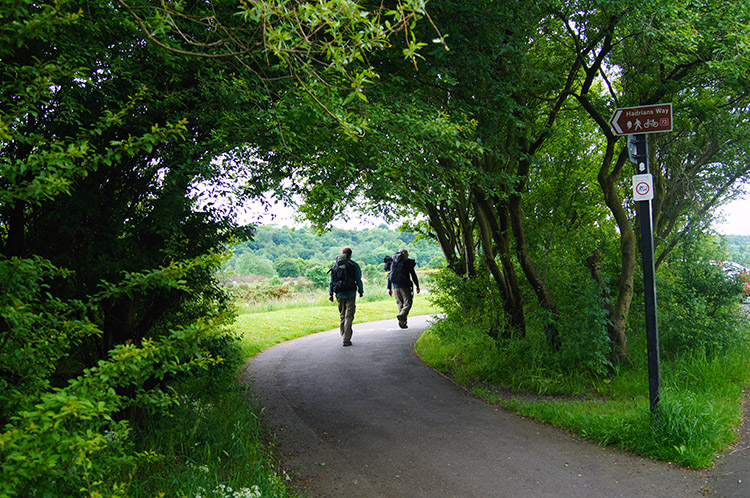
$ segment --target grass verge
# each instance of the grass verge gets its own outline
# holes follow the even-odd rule
[[[140,444],[144,447],[158,449],[138,471],[138,477],[134,480],[128,495],[132,497],[257,498],[266,497],[293,498],[299,495],[287,485],[289,480],[276,461],[272,447],[267,444],[268,438],[259,416],[261,409],[243,387],[214,385],[210,394],[191,393],[184,396],[182,402],[171,410],[168,417],[155,417],[149,421]]]
[[[750,379],[750,352],[746,346],[711,358],[700,352],[662,360],[662,391],[657,413],[652,414],[649,408],[648,376],[646,371],[645,348],[633,343],[633,364],[618,367],[610,377],[585,376],[573,372],[563,373],[552,365],[541,349],[534,349],[535,338],[503,345],[467,327],[457,331],[449,324],[440,322],[420,337],[416,350],[424,360],[479,396],[522,415],[563,428],[603,446],[613,446],[629,452],[691,468],[710,468],[718,453],[737,439],[735,429],[742,421],[743,392]]]

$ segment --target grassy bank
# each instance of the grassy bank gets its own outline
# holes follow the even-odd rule
[[[417,344],[417,351],[424,360],[479,396],[522,415],[566,429],[597,444],[616,447],[632,453],[693,468],[711,467],[718,453],[736,440],[735,428],[742,422],[743,391],[750,381],[750,349],[747,345],[711,356],[698,352],[677,357],[662,357],[661,371],[662,381],[661,399],[655,416],[650,410],[645,340],[635,337],[631,344],[632,364],[617,366],[610,376],[597,376],[563,373],[554,366],[533,335],[526,340],[503,344],[472,328],[442,321],[422,335]]]

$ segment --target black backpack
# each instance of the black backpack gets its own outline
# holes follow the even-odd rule
[[[410,286],[411,282],[409,276],[409,272],[410,268],[409,263],[410,261],[403,253],[399,252],[394,254],[392,258],[390,272],[391,278],[391,282],[400,286]]]
[[[352,291],[357,289],[356,276],[356,268],[349,258],[339,256],[331,269],[331,274],[332,290],[336,293]]]
[[[391,270],[392,260],[393,258],[389,256],[385,256],[383,262],[384,260],[384,271],[388,272]]]

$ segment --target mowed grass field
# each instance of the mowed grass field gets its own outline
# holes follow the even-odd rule
[[[264,312],[240,311],[233,328],[241,337],[244,353],[250,357],[275,344],[314,333],[339,328],[339,314],[336,302],[330,302],[326,299],[324,304],[309,307],[293,308]],[[373,301],[358,301],[354,324],[390,319],[394,320],[398,310],[394,298]],[[433,306],[425,294],[417,294],[409,316],[440,313],[439,309]]]

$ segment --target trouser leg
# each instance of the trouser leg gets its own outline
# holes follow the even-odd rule
[[[400,292],[401,289],[395,289],[395,299],[397,304],[398,312],[397,317],[401,322],[401,314],[403,307],[403,301],[402,296]]]
[[[395,288],[396,301],[399,309],[399,312],[397,317],[400,322],[405,324],[409,313],[413,303],[413,292],[411,288]]]
[[[338,299],[338,306],[340,314],[340,332],[343,342],[347,342],[351,341],[352,335],[352,326],[356,308],[356,296],[344,299]]]

